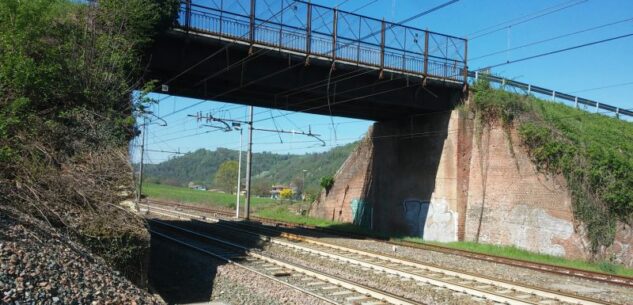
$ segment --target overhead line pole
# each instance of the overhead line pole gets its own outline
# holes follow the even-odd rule
[[[253,127],[253,106],[249,106],[249,118],[248,122],[249,127],[248,134],[248,140],[246,172],[246,185],[245,214],[245,218],[247,221],[250,217],[250,212],[251,190],[251,182],[252,160],[252,149]]]
[[[139,175],[139,180],[138,191],[136,195],[136,207],[137,211],[140,211],[140,207],[139,207],[141,199],[142,187],[143,181],[144,159],[144,153],[145,143],[147,124],[147,120],[146,116],[144,116],[143,123],[142,137],[141,148],[141,153]]]
[[[240,204],[241,182],[241,174],[242,156],[243,138],[242,133],[242,129],[241,127],[239,131],[240,133],[240,143],[238,161],[238,171],[237,188],[236,209],[236,218],[239,219],[240,215]]]

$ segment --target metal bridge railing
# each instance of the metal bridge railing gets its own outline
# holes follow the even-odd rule
[[[209,33],[223,37],[240,40],[250,44],[256,44],[303,53],[307,56],[316,55],[330,59],[371,66],[376,68],[431,77],[463,83],[467,82],[467,43],[465,39],[414,28],[298,0],[182,0],[177,26],[185,30]]]
[[[556,90],[548,89],[542,87],[503,78],[498,76],[491,75],[487,73],[480,73],[476,71],[470,71],[467,75],[475,80],[482,79],[502,85],[504,87],[513,87],[522,90],[528,94],[541,94],[556,99],[564,100],[573,103],[576,108],[582,105],[589,106],[596,110],[596,112],[603,110],[613,113],[616,117],[627,116],[633,119],[633,111],[626,109],[624,109],[584,98],[565,93],[554,91]]]

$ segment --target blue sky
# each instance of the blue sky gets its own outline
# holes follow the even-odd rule
[[[438,11],[407,23],[407,25],[452,35],[469,38],[469,66],[471,70],[542,53],[626,34],[633,33],[633,1],[565,0],[556,1],[532,0],[461,0]],[[602,44],[495,68],[492,73],[595,100],[623,108],[633,108],[633,36]],[[360,139],[372,122],[343,118],[284,112],[255,107],[255,121],[285,114],[273,120],[262,121],[255,127],[264,128],[307,131],[309,125],[314,133],[321,134],[326,146],[319,146],[319,142],[305,136],[293,135],[279,135],[273,133],[255,132],[253,149],[257,152],[266,151],[295,154],[322,151]],[[186,152],[201,148],[214,149],[218,147],[239,148],[239,132],[214,131],[186,115],[200,111],[227,118],[246,119],[246,106],[208,101],[185,111],[166,117],[167,127],[151,125],[148,131],[148,149]],[[446,0],[341,0],[334,1],[315,0],[311,2],[329,6],[340,5],[340,9],[350,11],[371,3],[356,13],[396,22],[446,2]],[[161,102],[152,109],[159,117],[200,101],[155,94]],[[522,45],[615,22],[620,23],[523,48],[505,51]],[[146,156],[148,162],[157,163],[174,156],[173,154],[149,151]],[[501,29],[477,38],[486,28],[510,21],[492,29]],[[494,52],[500,53],[480,59],[475,58]],[[536,16],[559,8],[561,10],[542,16]],[[533,19],[520,24],[512,24],[529,18]],[[589,90],[612,85],[620,85],[602,89]]]

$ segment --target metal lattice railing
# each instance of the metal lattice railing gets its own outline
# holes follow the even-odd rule
[[[298,0],[187,0],[182,2],[177,25],[185,30],[204,32],[249,43],[304,53],[308,56],[319,56],[334,60],[369,66],[377,68],[464,83],[467,82],[467,43],[465,39],[414,28]]]
[[[572,103],[576,109],[582,106],[589,107],[597,112],[604,111],[604,113],[611,113],[620,119],[624,116],[629,118],[633,118],[633,111],[629,109],[622,109],[618,107],[580,97],[550,89],[497,76],[486,73],[480,73],[477,71],[468,71],[468,76],[476,81],[480,79],[499,84],[503,88],[509,87],[521,90],[527,94],[539,94],[543,96],[549,97]]]

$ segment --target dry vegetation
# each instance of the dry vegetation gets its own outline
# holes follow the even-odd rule
[[[143,221],[118,204],[132,195],[132,171],[128,161],[127,143],[137,133],[133,114],[149,102],[142,92],[137,94],[135,90],[148,89],[151,84],[142,80],[142,55],[154,34],[169,23],[175,8],[175,1],[125,0],[105,0],[84,4],[63,0],[39,0],[27,1],[10,0],[0,2],[0,202],[24,213],[38,217],[56,228],[65,230],[140,284],[144,279],[142,271],[149,238]]]

